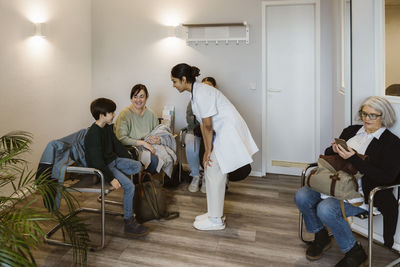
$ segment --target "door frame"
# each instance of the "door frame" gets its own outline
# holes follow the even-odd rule
[[[262,171],[262,175],[266,175],[267,165],[267,96],[268,98],[267,89],[267,68],[266,29],[266,10],[267,6],[297,5],[314,5],[315,9],[315,79],[315,121],[314,126],[316,141],[315,139],[314,151],[315,156],[319,154],[320,144],[320,0],[285,0],[281,1],[262,1]]]

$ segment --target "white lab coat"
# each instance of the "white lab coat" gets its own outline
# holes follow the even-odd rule
[[[193,113],[200,122],[204,118],[212,117],[213,128],[216,133],[216,137],[213,144],[213,149],[221,170],[225,174],[233,171],[249,163],[253,162],[252,155],[258,151],[258,149],[244,120],[236,109],[232,104],[220,91],[213,87],[202,83],[195,82],[193,85],[192,98],[191,102]]]

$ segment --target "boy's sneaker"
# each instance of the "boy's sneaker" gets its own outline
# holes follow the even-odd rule
[[[188,188],[189,191],[191,192],[195,192],[199,191],[199,189],[200,177],[198,176],[194,176],[191,183]]]
[[[206,180],[204,176],[202,179],[202,183],[200,191],[203,193],[206,193]]]
[[[132,217],[128,219],[124,219],[125,224],[124,231],[125,229],[125,233],[127,233],[131,236],[135,237],[139,237],[144,236],[148,234],[148,228],[138,223],[134,217],[132,215]]]

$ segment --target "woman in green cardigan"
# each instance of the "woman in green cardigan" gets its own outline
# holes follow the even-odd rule
[[[131,101],[132,103],[121,111],[118,116],[115,125],[115,132],[117,137],[124,145],[133,147],[142,146],[151,152],[151,162],[146,170],[153,174],[156,173],[156,168],[158,164],[158,158],[155,154],[154,144],[161,144],[159,136],[150,136],[149,142],[143,141],[144,137],[152,131],[158,124],[158,120],[154,113],[150,109],[146,107],[146,103],[149,96],[146,86],[142,84],[136,84],[132,89],[130,95]]]

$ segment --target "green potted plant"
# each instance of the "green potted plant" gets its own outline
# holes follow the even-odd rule
[[[44,232],[43,227],[45,222],[62,223],[62,233],[64,238],[68,238],[72,244],[74,265],[86,265],[89,239],[87,226],[83,220],[76,217],[69,218],[68,215],[79,205],[76,199],[70,194],[54,179],[50,179],[45,175],[36,176],[36,171],[28,170],[27,162],[22,156],[29,151],[32,140],[32,134],[22,131],[16,131],[0,136],[0,252],[0,266],[37,266],[32,251],[43,243]],[[67,212],[63,213],[59,210],[48,210],[33,204],[43,201],[48,208],[54,200],[50,198],[56,190],[60,191],[67,205]]]

